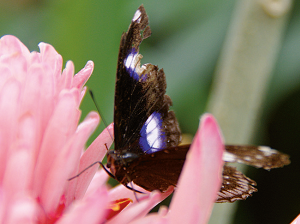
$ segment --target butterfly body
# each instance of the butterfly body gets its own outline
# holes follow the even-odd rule
[[[136,12],[127,31],[121,38],[116,77],[114,117],[114,126],[115,148],[108,151],[107,156],[107,166],[110,170],[113,177],[125,186],[129,187],[129,183],[132,182],[148,191],[159,190],[163,192],[167,190],[169,186],[176,186],[180,174],[190,145],[179,145],[181,138],[181,132],[174,112],[169,109],[172,104],[170,97],[166,95],[166,78],[163,70],[152,64],[139,65],[142,57],[139,53],[139,46],[143,40],[151,35],[151,31],[148,25],[148,17],[143,6],[140,6]],[[223,158],[225,162],[243,162],[258,167],[268,169],[285,165],[289,163],[288,156],[267,148],[250,147],[251,151],[247,152],[247,146],[226,146],[226,153]],[[223,184],[216,202],[231,202],[244,199],[256,191],[256,183],[235,169],[225,164],[223,171]],[[255,160],[251,159],[256,156]]]

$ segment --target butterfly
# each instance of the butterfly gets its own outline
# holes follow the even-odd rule
[[[115,149],[110,149],[107,154],[107,167],[110,171],[111,176],[127,187],[132,182],[148,191],[159,190],[163,192],[167,190],[169,186],[176,186],[180,174],[190,145],[179,145],[181,138],[181,132],[174,112],[168,108],[173,104],[170,98],[166,93],[166,78],[163,70],[149,63],[141,66],[140,61],[142,56],[139,52],[139,47],[142,41],[152,35],[148,21],[148,16],[142,4],[135,13],[127,32],[122,34],[120,44],[116,76],[114,115],[114,129]],[[258,189],[254,187],[256,183],[235,168],[228,166],[227,162],[240,162],[260,168],[269,169],[286,165],[290,163],[288,156],[266,146],[243,146],[225,145],[226,150],[223,157],[225,164],[223,170],[223,183],[216,202],[231,202],[245,199]]]

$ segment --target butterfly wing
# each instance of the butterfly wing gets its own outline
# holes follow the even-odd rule
[[[134,161],[129,168],[130,177],[133,182],[138,185],[149,191],[157,189],[163,192],[170,186],[176,186],[180,174],[190,145],[179,145],[181,146],[173,147],[150,154],[144,155]],[[216,202],[233,202],[237,200],[243,200],[252,195],[252,193],[257,191],[256,187],[256,182],[252,180],[239,171],[234,167],[228,166],[226,162],[223,169],[223,179],[221,188]],[[258,168],[263,168],[268,169],[273,168],[277,168],[290,163],[287,155],[273,149],[267,149],[272,151],[272,156],[264,154],[262,159],[258,160],[255,152],[261,151],[261,148],[266,146],[241,146],[225,145],[224,158],[227,153],[231,153],[235,158],[247,156],[246,164],[254,166]],[[239,162],[243,162],[241,159]]]
[[[115,150],[130,152],[138,154],[151,153],[167,147],[179,145],[181,135],[177,120],[173,111],[169,111],[169,107],[172,103],[171,99],[166,94],[166,81],[164,71],[156,66],[151,64],[146,64],[141,67],[140,62],[142,57],[139,53],[139,46],[143,40],[151,35],[150,27],[148,25],[148,17],[143,6],[140,6],[134,16],[127,32],[122,35],[121,39],[116,78],[115,97],[114,118]]]
[[[231,145],[227,145],[225,146],[226,150],[223,156],[223,160],[226,162],[232,162],[232,163],[236,162],[245,164],[253,166],[257,168],[263,168],[268,170],[273,168],[284,167],[282,166],[287,165],[290,163],[289,156],[285,154],[266,146],[251,146]]]
[[[190,145],[179,145],[181,146],[173,147],[150,154],[144,155],[133,161],[126,171],[130,175],[131,181],[149,191],[156,189],[162,192],[166,191],[169,186],[176,186],[180,174]],[[252,193],[257,191],[255,182],[233,167],[225,165],[223,169],[223,177],[222,186],[218,194],[217,203],[226,202],[233,202],[237,200],[243,200],[252,195]],[[147,173],[147,175],[143,174]]]
[[[153,154],[146,154],[134,160],[131,164],[127,169],[129,175],[131,180],[136,184],[140,186],[149,191],[158,190],[162,192],[166,191],[169,186],[176,186],[177,182],[183,166],[190,145],[181,145],[179,146],[173,147],[152,153]]]
[[[217,201],[215,201],[219,203],[226,202],[233,202],[237,200],[245,200],[247,197],[251,196],[252,193],[257,191],[257,189],[253,186],[256,186],[256,182],[247,177],[242,173],[239,171],[237,171],[235,167],[233,167],[225,165],[223,169],[223,179],[221,188],[218,194]]]

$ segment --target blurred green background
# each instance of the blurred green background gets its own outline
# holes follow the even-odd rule
[[[172,98],[175,111],[183,133],[194,135],[197,129],[200,116],[205,110],[215,68],[236,2],[232,0],[223,1],[219,0],[202,1],[129,0],[131,1],[55,0],[50,1],[26,0],[20,1],[16,0],[8,1],[1,0],[0,5],[0,35],[11,34],[17,36],[31,51],[38,50],[38,42],[49,42],[64,57],[64,65],[67,60],[74,61],[76,73],[82,68],[89,59],[95,62],[95,69],[92,76],[86,85],[93,91],[102,113],[108,123],[113,122],[114,85],[119,43],[122,32],[126,31],[133,15],[138,6],[143,3],[149,17],[152,32],[152,36],[143,42],[140,53],[144,56],[141,63],[152,63],[164,68],[168,85],[167,92]],[[289,223],[300,211],[299,175],[300,169],[299,162],[300,132],[300,1],[296,0],[284,32],[281,49],[274,68],[260,119],[260,127],[254,144],[268,145],[291,155],[292,164],[287,167],[269,172],[263,170],[249,169],[248,176],[257,181],[259,192],[252,197],[239,204],[234,223]],[[88,112],[96,109],[88,94],[83,101],[81,108],[84,118]],[[104,126],[100,126],[91,140],[102,131]]]

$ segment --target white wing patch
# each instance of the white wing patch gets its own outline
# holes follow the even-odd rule
[[[136,62],[137,53],[133,52],[129,54],[128,55],[125,59],[124,62],[126,68],[131,70],[133,71],[135,69],[136,65],[135,61]]]
[[[147,120],[146,125],[147,125],[146,129],[147,141],[151,148],[157,148],[157,149],[161,147],[161,143],[159,140],[161,134],[161,130],[160,129],[161,123],[160,119],[156,116],[154,115],[156,114],[151,114],[151,115]]]
[[[134,15],[133,19],[131,20],[134,22],[140,23],[141,19],[140,15],[141,17],[141,13],[140,10],[137,10]]]
[[[164,140],[164,134],[162,130],[162,120],[161,116],[158,112],[154,112],[149,116],[147,120],[144,124],[141,130],[141,133],[140,144],[143,151],[149,154],[160,150],[166,146]]]

